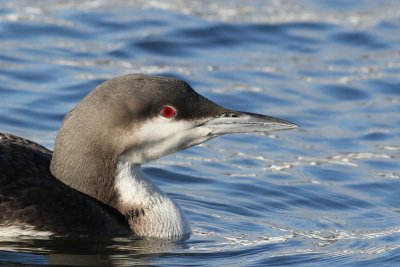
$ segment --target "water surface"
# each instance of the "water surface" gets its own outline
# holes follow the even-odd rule
[[[145,172],[181,205],[192,225],[194,235],[186,242],[127,239],[3,238],[0,244],[0,264],[5,265],[100,265],[131,266],[135,264],[158,266],[322,266],[394,266],[400,263],[400,48],[400,4],[396,1],[189,1],[101,1],[1,1],[0,9],[0,130],[20,135],[52,148],[56,132],[65,114],[96,85],[112,77],[127,73],[147,73],[179,77],[189,82],[198,92],[227,107],[281,117],[299,124],[301,129],[270,134],[236,135],[224,136],[197,147],[161,159],[145,166]]]

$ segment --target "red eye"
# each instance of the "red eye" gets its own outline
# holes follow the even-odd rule
[[[164,107],[163,107],[161,111],[161,115],[166,118],[171,118],[175,116],[176,114],[176,113],[175,109],[170,106],[166,106]]]

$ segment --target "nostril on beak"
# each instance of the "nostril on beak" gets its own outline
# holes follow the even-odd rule
[[[224,114],[220,116],[223,118],[236,118],[240,116],[236,113],[232,112],[227,112],[229,113],[224,113]]]

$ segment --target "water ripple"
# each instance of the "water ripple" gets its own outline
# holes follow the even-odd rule
[[[37,239],[5,240],[1,243],[0,261],[5,264],[126,266],[138,265],[180,266],[190,262],[199,265],[244,266],[337,265],[344,266],[380,265],[395,266],[399,260],[399,186],[400,180],[399,157],[400,91],[399,4],[394,0],[372,1],[243,1],[208,0],[204,1],[105,1],[29,1],[3,1],[0,5],[0,131],[16,133],[52,147],[57,129],[64,115],[93,88],[105,80],[118,75],[135,72],[179,77],[188,81],[196,90],[224,106],[281,117],[295,122],[302,127],[298,130],[265,134],[225,136],[202,145],[148,164],[144,171],[153,177],[155,182],[178,201],[192,223],[193,237],[185,242],[161,242],[123,238],[109,240],[67,239],[41,240]]]

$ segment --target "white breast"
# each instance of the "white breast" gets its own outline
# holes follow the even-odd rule
[[[142,171],[140,165],[136,165],[126,162],[119,162],[117,169],[117,176],[115,180],[115,188],[119,196],[119,203],[124,210],[135,209],[144,209],[144,215],[136,217],[129,222],[133,231],[139,236],[163,238],[182,238],[189,235],[191,231],[188,223],[185,218],[184,214],[175,201],[157,187]]]

